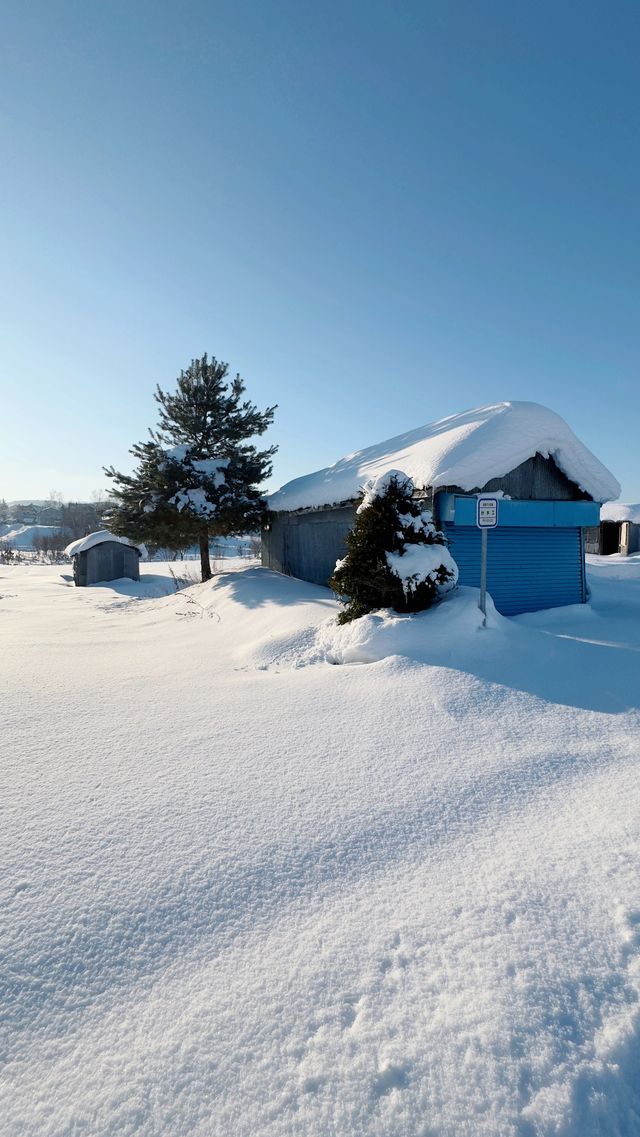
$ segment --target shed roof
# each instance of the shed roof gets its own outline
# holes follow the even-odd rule
[[[65,555],[70,556],[74,556],[89,549],[106,542],[112,542],[121,543],[133,547],[142,557],[146,555],[146,550],[144,544],[137,544],[124,537],[119,536],[105,530],[101,530],[90,534],[69,544],[65,550]]]
[[[544,406],[529,402],[501,402],[456,414],[348,455],[331,466],[291,481],[267,498],[268,507],[274,511],[322,507],[357,498],[365,482],[393,468],[404,471],[418,488],[452,486],[469,491],[482,488],[492,479],[504,476],[537,453],[552,458],[565,475],[595,501],[603,502],[620,496],[620,486],[612,474],[575,435],[561,417]]]

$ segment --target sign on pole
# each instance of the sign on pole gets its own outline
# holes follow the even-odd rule
[[[480,607],[484,618],[483,622],[486,626],[486,592],[487,570],[487,547],[488,529],[496,527],[498,523],[498,498],[479,496],[477,500],[477,509],[476,524],[481,530],[481,571],[480,594]]]
[[[496,527],[498,522],[498,499],[494,497],[478,497],[477,502],[477,526],[481,528],[489,528]]]

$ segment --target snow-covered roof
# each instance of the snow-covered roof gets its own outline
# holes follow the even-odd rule
[[[544,406],[529,402],[503,402],[466,411],[418,428],[344,457],[331,466],[291,481],[267,498],[268,507],[274,511],[316,508],[354,499],[358,496],[364,483],[393,467],[405,472],[418,488],[452,486],[469,491],[483,488],[491,479],[503,476],[537,453],[553,459],[558,467],[593,500],[603,502],[618,497],[621,491],[615,478],[575,435],[561,417]]]
[[[123,544],[131,546],[137,550],[141,556],[146,556],[146,551],[145,546],[141,544],[137,544],[124,537],[113,534],[106,530],[102,530],[90,534],[69,544],[65,550],[65,555],[70,556],[74,556],[91,548],[109,541]]]
[[[640,503],[633,504],[616,502],[604,505],[601,510],[601,521],[611,521],[616,522],[629,521],[635,524],[640,524]]]

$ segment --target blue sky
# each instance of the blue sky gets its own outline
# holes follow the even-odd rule
[[[132,468],[127,449],[155,423],[154,384],[169,388],[190,359],[207,350],[241,373],[256,404],[280,404],[270,439],[279,444],[273,486],[368,444],[470,406],[508,399],[541,401],[561,414],[622,482],[624,500],[640,501],[640,6],[636,3],[367,3],[247,2],[53,2],[3,5],[0,80],[2,176],[0,497],[84,496],[106,484],[102,465]]]

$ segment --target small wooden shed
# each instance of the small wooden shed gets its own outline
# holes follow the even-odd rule
[[[588,553],[606,556],[618,554],[624,556],[640,552],[640,504],[631,504],[614,502],[603,505],[600,514],[600,525],[587,529],[586,538],[586,549]]]
[[[584,532],[598,523],[600,504],[620,495],[617,480],[577,438],[559,415],[535,403],[503,402],[454,415],[347,456],[330,467],[292,481],[267,499],[269,514],[262,541],[262,562],[268,567],[315,583],[326,584],[338,558],[345,556],[345,537],[352,527],[364,482],[394,468],[410,476],[418,494],[433,511],[435,523],[445,532],[458,567],[461,585],[480,586],[480,531],[476,525],[476,499],[479,492],[499,496],[498,526],[489,534],[487,587],[499,612],[508,615],[586,601]]]
[[[72,543],[65,550],[66,555],[72,557],[74,582],[79,587],[125,578],[136,580],[140,580],[139,563],[145,547],[131,543],[127,538],[117,536],[107,531],[98,531]]]

